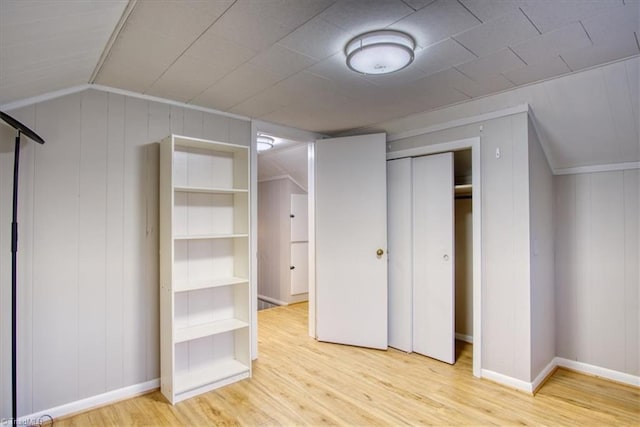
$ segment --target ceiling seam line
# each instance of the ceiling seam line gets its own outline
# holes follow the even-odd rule
[[[230,8],[236,4],[237,0],[233,0],[235,1],[229,6],[209,25],[188,45],[172,63],[168,65],[162,73],[147,87],[143,93],[147,93],[148,90],[159,80],[164,76],[167,72],[179,59],[183,57],[188,50],[216,23],[230,10]]]
[[[454,41],[477,58],[479,58],[479,56],[466,46],[455,38],[455,36],[451,36],[450,38]]]
[[[592,46],[594,43],[590,35],[586,29],[582,21],[579,21],[580,24],[582,28],[589,40]]]
[[[457,0],[458,3],[469,13],[475,18],[482,24],[484,24],[485,23],[465,5],[461,0]]]
[[[319,61],[299,71],[288,76],[282,78],[276,81],[270,86],[264,88],[234,104],[228,107],[229,111],[241,104],[249,100],[254,97],[259,95],[263,93],[294,75],[306,71],[312,67],[323,60],[319,60]],[[313,71],[307,71],[317,77],[318,77],[328,81],[332,83],[336,83],[332,80],[327,78],[312,72]],[[290,50],[295,53],[300,54],[300,53],[292,49],[283,46],[283,48]],[[285,109],[288,105],[280,107]],[[335,55],[334,53],[328,57]],[[250,62],[249,60],[244,63]],[[280,108],[277,109],[273,111],[279,110]],[[255,117],[260,117],[259,115]]]
[[[638,35],[638,34],[639,33],[634,31],[634,35],[639,52],[640,50],[640,43]]]
[[[518,84],[517,84],[513,81],[507,76],[506,77],[505,73],[500,73],[500,75],[512,84],[514,85],[514,88],[518,87]]]
[[[258,54],[250,58],[243,62],[207,87],[201,92],[185,102],[188,104],[204,93],[220,81],[242,66],[248,63],[262,52],[258,52]],[[278,44],[285,38],[321,14],[336,3],[338,0],[334,0],[333,2],[323,9],[305,21],[285,35],[279,39],[273,42],[272,46]],[[290,76],[277,80],[272,86],[279,83],[284,80]],[[287,49],[299,54],[298,52],[285,46],[281,46]],[[253,95],[254,96],[263,92],[268,89],[268,87]],[[238,105],[238,103],[228,107],[230,109]],[[304,54],[303,55],[315,60],[316,59]],[[252,97],[249,97],[242,101],[243,102],[247,100]],[[307,69],[312,66],[311,64]],[[321,60],[317,62],[318,64]],[[315,65],[316,63],[312,64]]]
[[[477,83],[477,80],[474,79],[464,72],[457,68],[457,66],[455,66],[451,68],[454,69],[458,72],[466,77],[472,81]],[[465,93],[463,92],[462,92],[463,94]]]
[[[112,49],[121,32],[125,26],[130,16],[137,4],[137,0],[129,0],[129,2],[125,8],[122,15],[108,40],[103,51],[98,59],[98,61],[88,81],[89,84],[93,84],[97,78],[108,58],[110,57]]]
[[[508,46],[507,48],[519,59],[526,65],[524,66],[526,66],[530,65],[518,54],[510,47]]]
[[[539,29],[533,21],[524,11],[521,7],[518,8],[520,11],[531,24],[539,34],[540,36],[542,33],[540,29]]]
[[[408,7],[415,11],[419,10],[415,8],[406,2],[406,0],[399,0]]]
[[[570,72],[574,72],[574,70],[573,70],[562,56],[563,55],[558,55],[559,59],[560,58],[570,71]]]

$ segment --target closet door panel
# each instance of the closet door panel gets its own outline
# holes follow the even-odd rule
[[[453,153],[445,153],[413,159],[413,298],[413,351],[449,363],[455,363],[454,256],[454,198]]]
[[[392,160],[387,162],[387,180],[388,202],[387,208],[388,228],[388,253],[389,265],[388,269],[389,285],[389,326],[389,346],[408,352],[412,352],[412,207],[412,158]]]

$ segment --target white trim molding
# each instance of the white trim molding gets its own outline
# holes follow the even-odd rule
[[[482,369],[482,377],[506,386],[530,393],[535,393],[554,372],[558,368],[562,368],[574,371],[583,374],[602,378],[606,380],[612,381],[636,387],[640,387],[640,376],[633,375],[581,362],[571,360],[559,357],[555,357],[536,377],[532,382],[528,382],[504,375],[490,370]]]
[[[277,299],[259,294],[258,295],[258,299],[280,306],[286,306],[289,304],[288,303]]]
[[[436,124],[421,128],[395,133],[388,134],[387,139],[387,143],[420,135],[427,134],[452,128],[490,120],[530,111],[529,103],[525,103],[519,105],[482,114],[458,119]]]
[[[65,416],[85,411],[117,402],[118,401],[131,398],[159,389],[160,385],[160,379],[155,379],[146,382],[114,390],[108,392],[44,410],[28,415],[19,417],[17,423],[20,424],[31,422],[40,418],[49,416],[55,419]]]
[[[226,112],[214,109],[172,100],[154,96],[130,91],[97,84],[90,84],[88,88],[102,91],[141,99],[153,102],[157,102],[204,112],[241,120],[246,121],[252,121],[249,117]]]
[[[582,166],[578,167],[554,169],[553,172],[554,175],[567,175],[588,173],[592,173],[614,171],[627,170],[640,169],[640,162],[623,162],[617,163],[596,165]]]
[[[544,383],[557,369],[556,358],[553,358],[547,365],[534,379],[531,384],[531,393],[535,393]]]
[[[482,369],[482,378],[490,380],[499,384],[503,385],[522,391],[529,393],[532,393],[533,389],[533,383],[521,380],[502,374],[486,369]]]
[[[559,367],[575,371],[581,373],[598,377],[636,387],[640,387],[640,376],[633,375],[581,362],[558,357],[556,357],[553,362]]]
[[[538,389],[555,371],[557,367],[556,360],[558,358],[553,358],[548,364],[536,377],[531,383],[489,370],[483,369],[482,372],[482,377],[503,385],[528,393],[534,394]]]
[[[83,84],[61,90],[50,92],[40,95],[0,105],[0,109],[4,111],[8,111],[46,101],[62,97],[89,89],[131,97],[149,101],[161,103],[213,114],[245,121],[252,121],[249,117],[244,116],[200,106],[144,94],[97,84]]]
[[[87,84],[74,86],[60,90],[58,90],[35,96],[19,100],[0,105],[0,110],[9,111],[42,102],[58,98],[83,91],[91,88],[91,85]]]
[[[480,139],[479,137],[472,137],[459,140],[423,146],[401,150],[387,152],[386,159],[390,160],[408,157],[421,156],[446,152],[462,150],[471,148],[476,141],[479,145]]]
[[[328,137],[326,135],[319,133],[274,123],[255,119],[253,121],[258,132],[263,132],[275,136],[295,141],[306,142],[314,142],[319,139]]]

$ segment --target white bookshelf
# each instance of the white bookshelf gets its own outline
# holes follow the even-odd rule
[[[175,135],[161,141],[160,196],[161,331],[161,392],[172,404],[251,376],[250,342],[249,229],[249,158],[248,147]]]

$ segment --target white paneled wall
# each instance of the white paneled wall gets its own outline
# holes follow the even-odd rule
[[[640,285],[639,264],[640,170],[631,170],[560,176],[555,177],[556,202],[555,213],[557,222],[555,275],[557,298],[556,302],[557,332],[556,343],[558,356],[564,358],[633,375],[640,375],[639,289]]]
[[[20,175],[19,322],[19,415],[24,415],[158,378],[159,374],[158,253],[158,140],[172,133],[246,145],[250,142],[250,122],[96,90],[86,91],[29,106],[9,113],[32,128],[47,141],[42,147],[27,141],[22,151]],[[10,210],[13,133],[3,128],[0,132],[0,297],[1,310],[0,351],[0,418],[10,416],[11,401],[10,340]]]
[[[291,295],[290,279],[291,251],[291,230],[290,226],[291,200],[291,194],[305,194],[307,193],[289,178],[281,178],[258,183],[258,295],[268,298],[277,303],[286,304],[307,300],[308,294]]]

